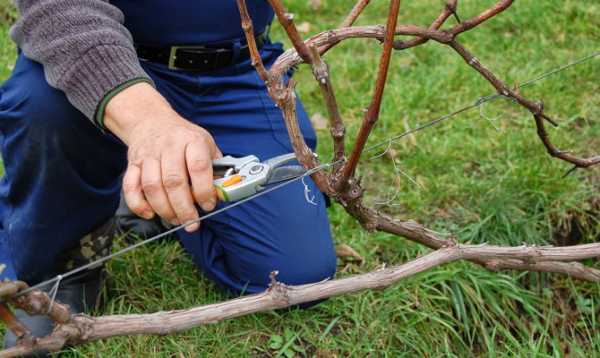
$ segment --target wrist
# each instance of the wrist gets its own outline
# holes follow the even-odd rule
[[[122,83],[104,95],[104,96],[98,105],[94,117],[94,121],[100,128],[104,129],[105,127],[104,122],[106,106],[114,97],[122,92],[126,89],[136,84],[145,82],[154,85],[148,78],[135,78]]]
[[[156,125],[156,121],[163,119],[171,118],[175,112],[161,94],[157,91],[149,83],[137,83],[126,88],[110,99],[105,106],[103,122],[105,127],[122,140],[125,144],[129,145],[133,134],[145,125],[151,124]]]

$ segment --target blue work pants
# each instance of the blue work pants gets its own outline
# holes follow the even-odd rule
[[[119,201],[122,174],[126,166],[126,147],[110,133],[103,133],[69,103],[63,93],[49,86],[44,78],[43,67],[20,54],[12,75],[0,88],[0,143],[6,173],[0,184],[0,266],[0,278],[19,279],[34,283],[55,269],[60,254],[76,246],[82,237],[109,219],[114,213]],[[279,270],[278,280],[292,285],[318,281],[334,276],[335,258],[324,199],[309,177],[304,182],[315,195],[315,204],[306,200],[304,184],[299,181],[206,220],[197,233],[178,232],[181,242],[196,264],[208,277],[230,291],[251,293],[262,291],[268,286],[270,271]],[[155,82],[158,90],[182,116],[208,130],[223,153],[235,156],[256,155],[262,160],[292,151],[281,113],[268,96],[265,87],[247,59],[239,63],[210,73],[202,74],[169,70],[165,65],[142,62],[143,67]],[[316,137],[302,105],[298,102],[298,117],[304,136],[311,147],[316,147]],[[282,52],[280,44],[267,43],[260,52],[268,65]]]

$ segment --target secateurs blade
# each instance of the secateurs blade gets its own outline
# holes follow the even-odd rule
[[[262,162],[257,157],[253,155],[242,157],[225,156],[219,159],[213,161],[213,172],[215,177],[220,177],[213,181],[214,186],[220,201],[231,202],[240,200],[255,194],[263,190],[266,186],[295,178],[306,173],[305,168],[299,165],[284,165],[297,158],[294,153],[289,153],[272,158]]]

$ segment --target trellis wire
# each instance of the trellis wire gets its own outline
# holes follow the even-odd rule
[[[12,299],[53,284],[57,285],[67,278],[89,269],[94,268],[116,257],[121,256],[142,246],[146,245],[178,231],[188,226],[202,221],[266,194],[270,192],[274,191],[324,169],[337,164],[343,160],[339,160],[335,162],[326,163],[314,168],[299,176],[279,184],[266,189],[254,195],[234,203],[226,207],[214,211],[196,219],[172,228],[145,240],[98,259],[94,261],[59,275],[30,287],[15,294]],[[462,113],[478,107],[487,102],[492,101],[503,96],[499,94],[493,94],[477,99],[474,104],[469,105],[407,131],[365,148],[365,152],[371,151],[386,144],[389,145],[409,135],[433,126],[450,119]],[[531,85],[560,72],[575,66],[586,62],[596,57],[600,56],[600,51],[598,51],[544,73],[530,80],[521,83],[517,88],[522,88]]]
[[[397,135],[389,137],[385,140],[372,145],[365,148],[365,152],[371,151],[384,145],[388,145],[401,139],[407,136],[446,121],[462,113],[481,106],[483,104],[497,99],[503,97],[503,95],[496,93],[481,97],[472,104],[464,107],[463,107],[443,116],[422,124],[414,128]],[[600,56],[600,51],[598,51],[548,71],[534,78],[521,83],[517,88],[523,88],[536,83],[556,74]]]
[[[116,257],[121,256],[142,246],[146,245],[178,231],[188,226],[202,221],[233,208],[295,182],[301,180],[305,177],[331,166],[337,164],[337,162],[326,163],[307,171],[303,174],[284,182],[268,188],[258,193],[227,206],[211,212],[201,217],[187,222],[156,235],[133,245],[129,246],[109,255],[100,258],[91,262],[42,282],[21,291],[16,294],[12,298],[18,297],[38,289],[63,281],[67,278],[89,269],[94,268]]]

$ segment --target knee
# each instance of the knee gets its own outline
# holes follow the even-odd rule
[[[243,219],[247,217],[255,223],[260,229],[259,233],[248,232],[248,238],[234,240],[244,245],[248,254],[243,260],[248,260],[248,267],[254,267],[249,281],[269,285],[269,272],[278,271],[277,280],[289,285],[298,285],[317,282],[333,278],[336,270],[336,257],[324,198],[316,194],[314,198],[315,203],[307,203],[304,194],[306,189],[301,182],[270,193],[270,197],[262,199],[262,205],[252,209],[247,207],[248,212],[240,214]],[[313,193],[318,193],[316,186],[310,181],[306,181]],[[259,208],[268,214],[258,218],[256,212]],[[240,277],[245,277],[244,272],[240,272]],[[233,223],[238,222],[238,217]]]
[[[278,262],[276,280],[287,285],[301,285],[321,282],[327,280],[333,279],[336,271],[336,257],[335,252],[332,248],[308,255],[302,252],[286,255]],[[319,303],[323,302],[324,298],[316,301],[307,302],[291,307],[305,309],[309,308]]]
[[[325,232],[322,236],[313,235],[308,242],[302,242],[299,237],[294,237],[294,242],[299,243],[293,247],[286,247],[270,245],[259,245],[255,237],[244,237],[235,241],[235,245],[231,246],[226,244],[234,241],[229,239],[219,240],[218,245],[210,244],[211,240],[198,240],[194,235],[180,234],[183,243],[192,254],[196,262],[209,277],[231,292],[250,294],[262,292],[268,288],[271,280],[271,274],[275,272],[277,281],[287,285],[300,285],[318,282],[334,278],[336,270],[336,258],[330,234]],[[281,243],[284,239],[281,235],[276,237],[267,237],[273,241]],[[211,231],[204,229],[204,234]],[[263,235],[262,239],[268,238]]]
[[[41,65],[28,59],[21,55],[17,61],[11,77],[3,84],[0,110],[2,127],[8,130],[17,129],[31,139],[43,143],[50,139],[55,140],[64,136],[77,135],[80,131],[78,122],[84,123],[89,122],[84,115],[71,105],[63,92],[51,87],[47,82]]]
[[[45,79],[42,66],[20,55],[11,77],[1,87],[0,108],[0,132],[6,140],[2,144],[2,154],[5,160],[5,171],[11,181],[19,182],[19,190],[24,190],[26,183],[30,185],[52,185],[62,193],[72,190],[82,190],[86,188],[105,189],[110,187],[111,198],[116,187],[117,180],[124,169],[126,161],[126,148],[113,137],[103,134],[80,112],[70,104],[64,93],[49,86]],[[73,183],[73,188],[64,188],[67,182]],[[35,173],[35,179],[30,179],[31,173]],[[30,195],[28,190],[25,195]]]
[[[42,141],[50,140],[62,143],[71,143],[74,138],[82,135],[82,127],[93,126],[85,116],[71,105],[63,93],[51,87],[45,82],[36,84],[27,94],[24,98],[27,102],[22,108],[20,115],[22,122],[27,128],[27,134],[30,139]]]
[[[335,252],[332,245],[323,248],[317,252],[314,250],[300,250],[282,255],[273,265],[273,270],[278,272],[277,281],[290,285],[299,285],[318,282],[334,278],[336,270],[336,259]],[[327,240],[331,240],[328,236]]]

